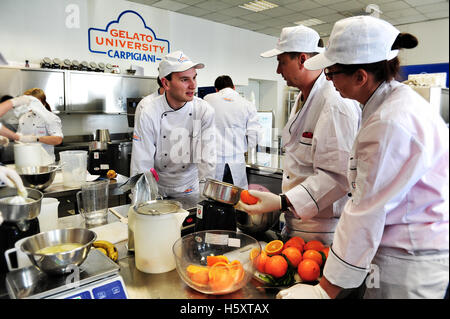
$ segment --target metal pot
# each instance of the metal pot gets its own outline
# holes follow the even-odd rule
[[[30,237],[23,242],[20,248],[30,259],[32,263],[42,271],[49,274],[61,275],[72,271],[74,266],[80,266],[86,259],[93,243],[97,237],[96,233],[91,230],[83,228],[70,228],[66,229],[57,229],[35,235]],[[62,244],[80,244],[83,245],[72,250],[61,252],[57,252],[50,254],[42,254],[37,252],[42,249]]]
[[[205,184],[203,191],[203,196],[219,202],[221,203],[233,205],[237,204],[240,198],[240,194],[242,190],[240,187],[231,184],[216,180],[207,178]]]
[[[109,130],[107,129],[98,129],[96,130],[95,139],[96,141],[105,142],[109,142],[111,141],[110,136]]]
[[[40,190],[44,190],[45,189],[52,184],[59,166],[53,165],[47,166],[36,166],[22,167],[16,168],[17,173],[19,174],[25,186]]]

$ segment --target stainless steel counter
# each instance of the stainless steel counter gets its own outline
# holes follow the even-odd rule
[[[274,298],[278,291],[271,289],[264,289],[256,279],[252,279],[245,287],[231,294],[218,296],[202,294],[187,286],[182,280],[175,269],[169,272],[160,274],[148,274],[140,271],[136,268],[134,254],[129,252],[126,245],[128,241],[123,241],[116,244],[119,254],[118,264],[120,267],[120,274],[123,279],[130,299],[263,299]],[[80,215],[62,217],[58,221],[58,228],[75,227],[84,227],[84,223]],[[129,205],[123,205],[113,208],[123,216],[128,216]],[[117,221],[119,219],[110,213],[108,216],[108,223]]]

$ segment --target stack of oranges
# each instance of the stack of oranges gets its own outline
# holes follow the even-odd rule
[[[313,240],[306,243],[301,237],[293,237],[284,243],[280,240],[273,240],[266,245],[264,250],[260,252],[253,249],[250,256],[258,272],[272,276],[276,279],[281,278],[287,275],[290,269],[296,270],[302,281],[309,282],[317,280],[328,256],[329,247],[325,247],[320,241]]]

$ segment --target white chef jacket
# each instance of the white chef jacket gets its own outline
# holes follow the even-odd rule
[[[233,88],[224,88],[218,92],[206,95],[204,99],[214,108],[215,116],[217,151],[216,179],[221,180],[223,179],[225,163],[229,165],[233,179],[234,185],[244,188],[248,188],[248,183],[246,173],[245,152],[250,148],[256,147],[262,131],[261,126],[258,121],[256,108],[253,104],[242,97]]]
[[[161,195],[166,196],[178,197],[199,190],[199,182],[209,178],[214,178],[216,153],[214,115],[214,111],[210,105],[202,99],[194,97],[193,101],[188,102],[178,110],[173,109],[168,105],[165,94],[148,101],[143,107],[139,121],[135,125],[133,139],[131,162],[131,176],[154,168],[159,175],[158,185]]]
[[[333,85],[322,73],[316,80],[308,97],[300,111],[295,113],[300,98],[299,94],[283,132],[282,139],[284,150],[282,190],[289,199],[294,208],[285,214],[286,226],[284,232],[291,236],[299,236],[308,241],[315,239],[330,245],[344,202],[347,201],[348,185],[346,174],[351,148],[359,127],[361,112],[359,105],[355,101],[342,98]]]
[[[31,96],[26,96],[30,98],[30,104],[33,103],[33,109],[20,116],[18,128],[17,132],[23,135],[34,135],[38,137],[43,136],[56,136],[63,137],[61,119],[56,115],[46,109],[39,100]],[[55,159],[54,150],[54,146],[43,143],[40,143],[54,162]]]
[[[150,101],[155,98],[161,96],[159,93],[159,88],[157,91],[143,98],[138,104],[135,111],[135,118],[134,122],[137,123],[139,120],[140,115],[144,106],[148,104],[149,102]]]
[[[381,287],[378,291],[385,292],[389,290],[394,293],[383,295],[392,298],[401,298],[405,296],[394,292],[408,291],[407,284],[417,284],[417,278],[411,279],[418,273],[422,273],[422,286],[434,287],[438,283],[442,299],[448,283],[449,215],[449,131],[439,114],[433,111],[430,105],[409,87],[396,81],[391,81],[380,85],[363,108],[362,126],[356,138],[352,151],[348,174],[352,196],[345,206],[336,230],[332,247],[323,273],[331,283],[346,288],[358,287],[363,281],[373,261],[377,263],[382,275],[401,278],[397,283],[385,281],[386,288]],[[425,258],[430,259],[430,255],[440,260],[440,265],[432,266],[430,261],[419,260]],[[391,260],[394,256],[397,264],[403,263],[406,267],[397,267]],[[409,291],[420,290],[418,285]],[[412,272],[406,266],[414,268]],[[411,258],[417,265],[413,265]]]

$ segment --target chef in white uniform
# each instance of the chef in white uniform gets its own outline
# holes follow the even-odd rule
[[[228,165],[231,175],[232,181],[227,181],[237,186],[245,189],[249,188],[246,173],[246,169],[245,154],[249,148],[253,148],[257,146],[258,141],[261,137],[261,126],[258,121],[256,107],[236,92],[232,79],[227,75],[223,75],[216,78],[214,85],[217,93],[208,94],[203,98],[214,108],[215,114],[215,123],[217,132],[216,136],[217,148],[216,179],[222,181],[224,177],[225,166]]]
[[[347,203],[340,219],[320,283],[315,286],[297,285],[279,293],[280,298],[335,298],[342,289],[356,287],[365,282],[366,288],[365,298],[443,298],[449,281],[449,131],[439,113],[430,111],[430,105],[411,88],[394,80],[400,65],[397,55],[400,48],[415,48],[418,42],[414,36],[400,32],[386,21],[369,16],[360,16],[339,20],[334,26],[325,52],[307,61],[306,67],[314,70],[325,68],[325,73],[342,96],[355,99],[361,103],[363,110],[362,125],[354,143],[349,164],[349,179],[352,197]]]
[[[159,77],[165,89],[164,95],[151,100],[143,108],[139,120],[135,125],[131,161],[131,176],[147,171],[151,168],[155,169],[159,175],[158,187],[161,195],[165,197],[179,197],[200,192],[200,183],[204,184],[206,178],[214,178],[216,155],[214,115],[214,111],[208,103],[194,95],[197,87],[197,69],[203,68],[204,64],[192,62],[182,51],[175,51],[165,56],[159,64]]]
[[[267,192],[251,191],[249,192],[260,199],[256,205],[246,205],[239,201],[239,209],[251,214],[258,214],[278,210],[285,211],[286,224],[283,233],[289,237],[298,236],[306,241],[319,240],[328,245],[332,242],[333,234],[343,207],[348,198],[347,165],[353,142],[359,127],[361,111],[357,103],[351,100],[342,98],[330,82],[326,80],[322,70],[312,71],[305,69],[304,62],[319,52],[323,52],[323,48],[318,46],[320,38],[317,32],[310,28],[301,26],[283,28],[276,48],[261,54],[262,58],[277,56],[278,62],[277,73],[282,74],[288,85],[297,87],[300,91],[282,135],[282,141],[284,150],[282,190],[284,194],[278,195]]]
[[[60,118],[47,109],[39,98],[31,94],[38,94],[43,90],[37,89],[30,89],[25,92],[24,95],[8,100],[0,104],[0,116],[12,109],[16,117],[20,118],[17,133],[19,136],[19,141],[25,143],[32,143],[39,142],[46,151],[49,156],[49,162],[55,162],[54,149],[54,145],[58,145],[62,143],[63,138],[62,127]]]

